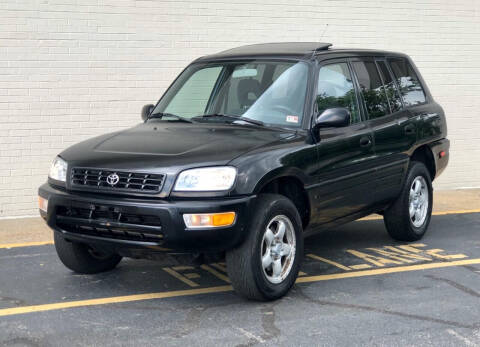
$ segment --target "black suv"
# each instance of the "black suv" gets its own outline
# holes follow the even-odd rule
[[[184,70],[155,105],[145,105],[142,111],[142,123],[130,129],[100,136],[75,145],[62,152],[53,162],[47,183],[39,188],[40,213],[54,231],[55,246],[61,261],[71,270],[81,273],[96,273],[114,268],[123,257],[152,257],[168,250],[200,255],[206,260],[225,255],[228,274],[236,291],[245,297],[262,300],[275,299],[285,294],[295,282],[301,262],[305,236],[374,213],[383,214],[387,231],[395,240],[410,241],[421,239],[429,224],[432,207],[432,182],[447,166],[449,146],[444,111],[434,100],[410,58],[403,54],[375,50],[333,49],[327,43],[272,43],[244,46],[197,59]]]

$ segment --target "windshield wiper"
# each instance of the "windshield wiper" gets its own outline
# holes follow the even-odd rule
[[[205,114],[200,116],[192,117],[195,118],[213,118],[218,117],[244,121],[253,124],[260,126],[265,126],[264,122],[257,120],[251,119],[247,117],[238,116],[221,114],[217,113],[212,113],[214,114]]]
[[[169,113],[158,112],[150,115],[147,120],[156,118],[158,119],[162,119],[163,117],[174,118],[179,121],[190,123],[194,123],[192,121],[184,117]]]

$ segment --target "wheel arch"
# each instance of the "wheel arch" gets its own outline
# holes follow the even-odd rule
[[[255,194],[270,193],[283,195],[292,201],[296,207],[302,220],[302,225],[304,230],[309,223],[311,211],[311,206],[309,197],[307,191],[306,191],[303,177],[293,170],[283,170],[279,169],[269,173],[263,177],[255,187]]]

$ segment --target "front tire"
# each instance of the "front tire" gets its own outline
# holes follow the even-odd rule
[[[56,250],[59,258],[64,265],[71,270],[77,273],[86,274],[94,274],[111,270],[116,267],[123,257],[116,254],[109,254],[98,251],[85,244],[69,242],[58,232],[54,232],[54,241]]]
[[[433,192],[430,174],[428,170],[424,164],[416,161],[411,161],[405,182],[399,197],[385,212],[384,217],[384,222],[388,232],[393,239],[400,241],[415,241],[421,239],[427,230],[431,218],[433,197]]]
[[[264,301],[277,299],[285,295],[293,285],[297,277],[303,254],[303,238],[301,218],[294,204],[288,199],[283,196],[274,194],[263,194],[258,197],[246,239],[239,247],[227,252],[226,257],[227,271],[236,292],[240,295],[249,299]]]

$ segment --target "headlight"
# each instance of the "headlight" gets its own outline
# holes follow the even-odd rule
[[[50,169],[49,176],[50,178],[55,180],[64,182],[66,181],[67,167],[67,162],[61,158],[57,156],[54,160],[52,164]]]
[[[231,189],[235,181],[236,175],[236,168],[227,166],[222,167],[212,167],[193,169],[186,170],[180,173],[177,179],[174,189],[176,191],[225,191]]]

